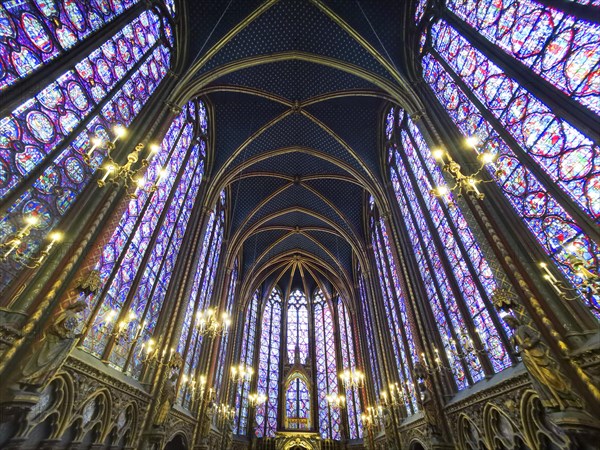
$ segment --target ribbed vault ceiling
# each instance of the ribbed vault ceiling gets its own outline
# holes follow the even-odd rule
[[[320,279],[329,279],[341,289],[351,280],[353,257],[364,254],[363,206],[367,192],[377,196],[381,192],[382,178],[380,166],[380,126],[385,107],[390,101],[400,103],[409,110],[419,110],[419,102],[411,97],[401,71],[401,19],[409,5],[394,1],[355,1],[282,0],[276,1],[216,0],[187,2],[188,69],[171,101],[182,104],[196,95],[205,95],[212,107],[214,122],[214,163],[209,194],[214,197],[224,187],[229,187],[231,219],[230,254],[243,251],[242,272],[246,283],[273,282],[279,278],[303,276],[312,290]]]

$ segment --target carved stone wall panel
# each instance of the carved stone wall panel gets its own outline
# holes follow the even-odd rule
[[[573,444],[565,434],[548,419],[538,395],[534,390],[526,373],[521,373],[489,388],[479,391],[459,402],[453,403],[446,408],[447,419],[459,450],[499,449],[514,450],[529,449],[548,449],[563,450],[574,448]]]
[[[86,447],[131,448],[137,444],[140,425],[140,412],[148,406],[150,398],[148,393],[141,389],[79,359],[71,356],[60,371],[40,394],[36,404],[18,420],[20,427],[7,444],[11,448],[54,448],[59,442],[61,447],[73,448]],[[190,426],[188,419],[183,427],[189,435]]]

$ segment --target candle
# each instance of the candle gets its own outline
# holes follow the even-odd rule
[[[118,125],[113,128],[113,132],[115,133],[115,138],[113,139],[112,144],[115,145],[117,141],[121,138],[125,136],[126,132],[126,128],[120,125]]]
[[[92,145],[90,149],[87,153],[87,157],[91,157],[96,149],[102,144],[102,140],[96,136],[94,136],[91,140]]]
[[[540,262],[540,267],[545,271],[547,275],[544,277],[549,280],[553,283],[557,283],[558,281],[549,269],[546,263],[542,262],[541,264]]]
[[[105,183],[109,175],[113,172],[114,168],[115,167],[111,165],[107,165],[105,171],[106,169],[106,171],[103,177],[100,181],[103,183]]]

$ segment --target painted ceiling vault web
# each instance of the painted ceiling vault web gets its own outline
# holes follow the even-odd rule
[[[378,8],[349,1],[326,2],[305,0],[253,1],[187,2],[190,30],[187,70],[173,99],[180,104],[197,95],[205,95],[213,107],[215,132],[213,180],[215,192],[227,186],[231,188],[231,241],[235,250],[243,250],[242,276],[256,270],[269,277],[270,265],[299,259],[316,266],[324,273],[333,272],[347,281],[351,278],[353,253],[360,254],[364,239],[362,208],[368,193],[376,193],[382,184],[378,152],[379,141],[378,130],[385,105],[391,100],[416,107],[400,89],[404,82],[397,63],[389,55],[399,55],[400,33],[396,26],[386,26],[387,40],[395,48],[383,48],[376,32],[369,23],[389,20],[382,11],[399,13],[399,2],[383,2]]]

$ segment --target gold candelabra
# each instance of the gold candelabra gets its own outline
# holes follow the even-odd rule
[[[156,364],[160,366],[170,366],[176,354],[175,349],[170,347],[167,358],[167,348],[163,348],[160,352],[160,347],[154,339],[150,338],[140,346],[139,356],[143,364]],[[139,339],[139,330],[138,335],[135,340]],[[177,354],[179,358],[181,356]]]
[[[224,403],[220,403],[215,405],[217,418],[223,423],[232,420],[235,416],[235,408]]]
[[[365,412],[361,414],[361,418],[364,426],[369,429],[379,426],[380,420],[383,416],[383,406],[378,404],[374,407],[372,406],[368,406],[365,408]]]
[[[90,138],[91,146],[84,156],[84,160],[88,165],[92,165],[92,157],[97,150],[106,149],[106,161],[102,167],[104,174],[97,182],[98,186],[102,188],[106,185],[108,181],[116,184],[122,179],[128,188],[130,183],[134,183],[138,189],[143,189],[146,184],[145,180],[142,176],[138,176],[139,172],[144,168],[148,166],[150,159],[157,153],[160,148],[158,144],[150,144],[147,156],[140,161],[140,156],[145,147],[144,143],[138,143],[127,157],[127,161],[122,165],[117,164],[111,155],[118,141],[127,135],[127,131],[125,127],[118,125],[113,128],[114,139],[110,140],[105,140],[96,135]],[[161,179],[165,177],[167,173],[166,169],[162,168],[157,171],[157,175],[148,192],[155,192]],[[137,198],[137,193],[131,193],[130,198]],[[139,161],[139,166],[136,166]]]
[[[263,404],[267,401],[267,397],[265,394],[261,393],[252,393],[248,395],[248,402],[250,406],[250,407],[255,408]]]
[[[221,314],[220,319],[216,308],[211,307],[203,311],[199,311],[197,314],[197,318],[198,328],[201,335],[208,335],[214,338],[222,334],[227,334],[231,321],[229,314],[226,311]]]
[[[347,369],[339,373],[339,376],[345,389],[356,388],[363,388],[365,379],[365,374],[361,370],[355,369],[349,370],[351,369]]]
[[[591,295],[600,296],[600,277],[597,272],[598,268],[588,263],[581,255],[577,246],[572,243],[568,245],[561,245],[567,254],[566,261],[571,267],[577,277],[582,281],[575,287],[587,292]],[[552,273],[547,263],[541,262],[539,265],[544,273],[543,277],[552,287],[557,293],[561,299],[569,301],[576,300],[580,297],[576,289],[561,281]]]
[[[449,193],[456,191],[456,196],[459,197],[465,193],[469,193],[475,195],[478,199],[482,199],[486,196],[478,189],[477,185],[481,183],[487,182],[479,177],[480,173],[488,166],[494,168],[495,172],[494,176],[497,177],[502,173],[494,165],[496,157],[494,154],[487,152],[480,153],[478,156],[481,166],[473,173],[469,175],[463,174],[461,165],[455,161],[448,152],[442,149],[436,149],[432,151],[432,155],[442,166],[442,170],[449,174],[454,179],[454,185],[450,187],[444,184],[431,189],[431,193],[436,196],[443,199],[450,207],[456,207]],[[473,136],[466,139],[466,144],[475,150],[479,140]]]
[[[232,366],[230,370],[231,376],[231,380],[236,383],[239,382],[250,381],[253,375],[254,371],[252,367],[240,363],[240,364],[236,366]]]
[[[389,394],[384,391],[380,392],[381,404],[385,407],[390,407],[403,406],[410,401],[410,397],[414,390],[414,386],[412,382],[406,381],[403,383],[390,383],[388,387],[389,389]]]
[[[346,397],[337,393],[331,393],[326,395],[326,400],[331,407],[335,409],[340,409],[344,407],[346,402]]]
[[[0,249],[3,253],[0,257],[0,261],[7,261],[12,255],[12,259],[21,265],[31,269],[39,267],[50,253],[53,247],[62,240],[63,236],[61,232],[57,231],[52,232],[48,235],[49,241],[45,248],[40,252],[38,256],[27,256],[22,254],[19,250],[31,232],[32,228],[39,224],[39,217],[32,215],[24,218],[24,226],[17,232],[8,236],[7,240],[0,244]]]

